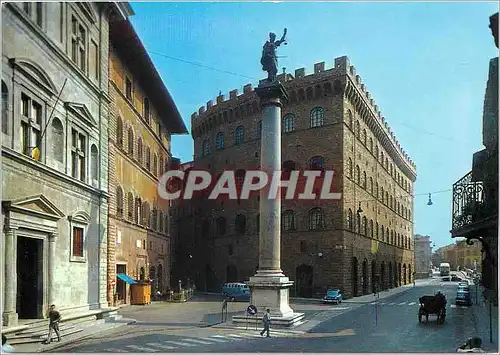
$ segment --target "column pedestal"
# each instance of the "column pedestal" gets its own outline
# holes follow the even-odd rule
[[[283,273],[280,264],[281,245],[280,241],[281,225],[281,195],[269,196],[269,190],[262,189],[260,195],[260,218],[259,245],[259,267],[257,273],[247,283],[251,291],[251,302],[258,310],[257,317],[262,317],[266,310],[270,309],[272,327],[280,326],[289,327],[297,324],[304,317],[304,313],[294,313],[289,304],[289,288],[294,284]],[[267,174],[271,180],[273,174],[281,171],[281,115],[282,99],[288,99],[288,94],[280,82],[267,83],[260,85],[255,90],[260,99],[263,112],[261,144],[261,170]],[[248,321],[246,315],[233,316],[233,323],[243,323]]]
[[[5,247],[4,254],[5,252],[4,268],[5,272],[4,279],[4,304],[2,317],[3,323],[3,327],[11,327],[18,324],[18,315],[16,311],[17,285],[17,241],[16,230],[12,228],[8,228],[5,232]]]

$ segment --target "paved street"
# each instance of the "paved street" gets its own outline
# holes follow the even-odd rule
[[[183,327],[171,328],[155,324],[138,323],[105,335],[99,338],[88,339],[72,347],[67,347],[56,351],[88,352],[285,352],[455,352],[458,346],[470,336],[476,335],[472,308],[454,306],[454,299],[457,283],[451,282],[442,283],[437,279],[381,300],[377,306],[378,312],[376,317],[374,301],[362,304],[320,305],[307,306],[317,310],[310,314],[310,319],[318,324],[308,331],[290,330],[271,330],[271,338],[261,338],[254,325],[250,325],[249,329],[229,329],[209,327]],[[440,289],[447,297],[447,317],[444,325],[435,324],[435,316],[430,315],[429,323],[418,323],[418,298],[423,295],[432,295]],[[482,334],[483,342],[488,343],[488,337]],[[478,320],[487,323],[488,319]],[[238,307],[237,303],[232,307]]]

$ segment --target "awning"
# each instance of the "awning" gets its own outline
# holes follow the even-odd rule
[[[137,282],[133,279],[127,275],[125,274],[117,274],[117,277],[125,282],[129,284],[136,284]]]

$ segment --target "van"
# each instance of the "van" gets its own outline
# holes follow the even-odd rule
[[[243,300],[250,300],[250,290],[248,286],[246,284],[242,283],[226,283],[222,288],[222,295],[232,301]]]

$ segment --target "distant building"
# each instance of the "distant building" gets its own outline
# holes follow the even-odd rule
[[[418,234],[414,236],[415,249],[414,247],[415,257],[415,270],[417,278],[421,278],[428,277],[431,264],[431,243],[430,236],[418,235]]]

